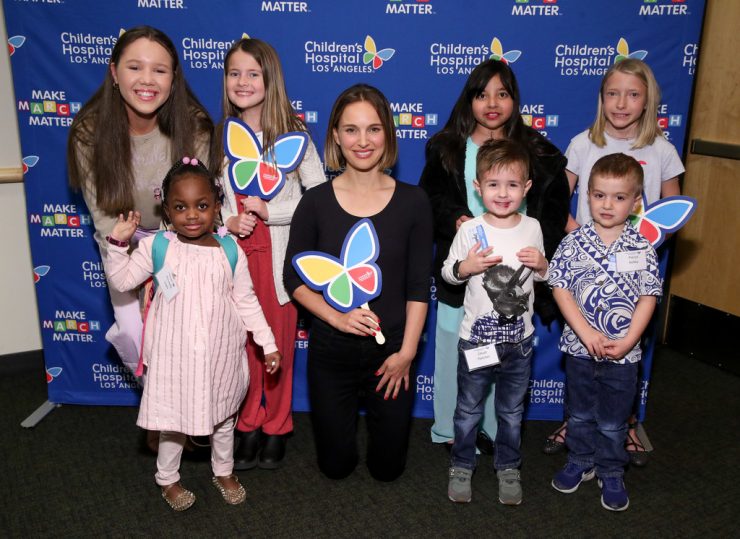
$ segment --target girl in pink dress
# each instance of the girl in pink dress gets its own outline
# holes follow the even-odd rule
[[[174,510],[183,511],[195,502],[195,495],[180,485],[179,467],[186,435],[211,435],[213,483],[228,504],[244,502],[245,492],[233,472],[234,423],[236,413],[246,393],[249,377],[245,349],[247,331],[252,332],[254,340],[264,351],[266,367],[271,374],[279,369],[281,357],[254,291],[245,256],[229,236],[222,237],[213,234],[215,220],[220,210],[219,191],[213,178],[199,160],[186,157],[169,171],[162,185],[164,214],[173,231],[142,239],[137,249],[129,256],[126,250],[140,220],[138,212],[120,215],[108,239],[108,277],[112,287],[121,291],[133,289],[155,273],[156,288],[145,321],[141,370],[146,377],[137,424],[143,428],[160,432],[156,482],[162,488],[162,496]]]

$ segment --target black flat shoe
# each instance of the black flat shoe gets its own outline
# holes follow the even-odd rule
[[[627,450],[631,465],[638,467],[643,467],[647,465],[649,458],[649,454],[636,433],[633,436],[632,429],[637,429],[637,423],[628,425],[628,431],[625,443],[625,449]]]
[[[494,451],[494,443],[486,433],[481,430],[477,433],[476,442],[476,446],[481,454],[489,455],[493,455]]]
[[[234,470],[241,471],[256,468],[262,435],[261,429],[258,429],[250,432],[243,432],[236,430],[235,431]]]
[[[285,455],[285,451],[286,443],[285,436],[281,435],[266,435],[261,454],[259,459],[258,466],[263,469],[277,469],[281,464]]]
[[[548,455],[554,455],[566,449],[565,437],[567,434],[567,422],[565,422],[547,437],[543,446],[543,452]]]

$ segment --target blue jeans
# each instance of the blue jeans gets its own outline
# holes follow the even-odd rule
[[[595,467],[598,477],[621,477],[628,460],[628,455],[624,447],[627,431],[627,422],[632,411],[637,385],[638,363],[619,364],[611,361],[597,362],[589,358],[566,355],[566,361],[567,406],[570,414],[566,441],[569,452],[568,460],[582,468]]]
[[[431,428],[431,438],[434,443],[452,442],[454,438],[454,430],[453,419],[457,397],[457,374],[459,330],[464,314],[463,307],[456,308],[439,301],[437,308],[435,343],[434,386],[434,398],[433,402],[434,418],[434,423]],[[497,428],[494,407],[494,392],[492,388],[485,401],[482,422],[479,427],[484,432],[493,440],[496,434]]]
[[[474,469],[476,464],[475,444],[478,428],[486,397],[492,384],[496,383],[495,398],[495,409],[498,425],[495,441],[494,467],[498,470],[516,468],[521,465],[521,424],[524,407],[524,400],[529,386],[533,348],[533,337],[531,336],[518,343],[505,343],[496,345],[496,350],[500,361],[499,365],[469,371],[464,351],[478,347],[460,338],[458,349],[458,389],[457,404],[454,416],[454,442],[451,453],[451,466],[469,469]]]

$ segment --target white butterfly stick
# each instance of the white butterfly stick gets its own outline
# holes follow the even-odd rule
[[[375,335],[375,339],[377,343],[377,344],[382,345],[386,342],[386,340],[382,332],[378,326],[378,329]],[[361,308],[365,309],[370,310],[369,304],[367,302],[363,304],[362,303]],[[376,322],[368,316],[365,317],[374,322]]]

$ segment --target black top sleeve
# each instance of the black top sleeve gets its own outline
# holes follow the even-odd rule
[[[429,296],[432,249],[432,218],[428,200],[424,192],[417,187],[397,181],[393,196],[384,209],[369,218],[372,222],[378,236],[380,251],[376,262],[382,273],[382,291],[379,297],[370,302],[370,307],[383,321],[383,328],[401,328],[405,325],[406,301],[429,302]],[[299,203],[292,220],[283,273],[286,288],[291,295],[303,282],[293,267],[292,260],[295,255],[305,251],[320,251],[341,259],[341,251],[347,232],[362,218],[346,213],[336,199],[330,181],[306,192]]]
[[[444,139],[436,138],[431,140],[426,149],[426,162],[420,178],[419,185],[428,195],[434,215],[434,234],[435,240],[445,240],[451,242],[456,233],[456,220],[463,215],[472,216],[467,204],[467,195],[464,189],[464,180],[459,177],[463,173],[464,167],[465,150],[457,147],[458,145]],[[444,149],[455,157],[456,164],[459,169],[451,172],[445,167],[442,157],[443,148],[446,143],[455,147]]]

